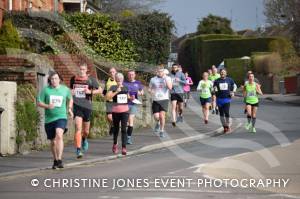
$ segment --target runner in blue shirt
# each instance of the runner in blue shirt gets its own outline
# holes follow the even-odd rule
[[[214,90],[216,94],[217,100],[216,100],[220,115],[220,119],[224,129],[224,133],[230,132],[230,105],[231,99],[234,95],[235,85],[234,81],[231,78],[227,77],[227,71],[223,68],[220,73],[221,77],[214,82]]]

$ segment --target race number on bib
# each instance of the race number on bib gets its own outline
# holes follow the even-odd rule
[[[209,88],[205,88],[201,90],[201,93],[206,95],[207,94],[211,93],[210,92]]]
[[[228,83],[221,83],[219,84],[220,90],[228,90]]]
[[[164,96],[162,92],[159,92],[155,93],[155,97],[157,100],[161,100],[165,97]]]
[[[74,89],[75,93],[75,97],[78,98],[86,98],[85,88],[76,88]]]
[[[117,103],[120,104],[124,104],[128,103],[128,98],[127,94],[118,94],[117,97]]]
[[[56,107],[61,107],[63,102],[63,96],[60,96],[50,95],[50,104],[53,104],[55,108]]]
[[[250,97],[255,97],[256,96],[256,92],[254,91],[249,91],[251,92],[247,92],[247,96]]]

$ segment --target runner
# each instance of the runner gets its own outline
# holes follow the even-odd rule
[[[204,118],[204,123],[207,124],[208,124],[209,110],[210,105],[211,101],[211,93],[213,89],[213,85],[212,81],[208,80],[208,73],[206,72],[203,73],[203,78],[199,83],[197,87],[197,91],[200,91],[200,101],[202,106],[202,110]]]
[[[230,132],[230,107],[231,97],[233,97],[234,96],[235,84],[233,80],[231,78],[227,77],[227,72],[224,68],[221,71],[221,77],[214,82],[213,87],[217,97],[216,101],[220,114],[220,119],[224,129],[224,133]]]
[[[113,66],[111,69],[110,67],[109,74],[110,76],[106,82],[105,85],[103,92],[104,97],[105,96],[109,90],[111,86],[116,85],[117,85],[116,81],[115,80],[115,76],[117,72],[117,71]],[[112,113],[112,101],[108,100],[106,102],[106,108],[107,120],[110,126],[109,131],[109,135],[111,135],[113,134],[113,130]]]
[[[255,125],[256,121],[256,115],[259,104],[258,94],[263,95],[262,91],[261,90],[261,86],[257,83],[255,81],[254,73],[253,75],[252,73],[248,75],[248,80],[245,84],[243,92],[245,99],[247,110],[247,123],[245,126],[246,129],[253,133],[256,133]]]
[[[37,102],[38,106],[45,109],[45,130],[47,134],[47,139],[51,140],[51,151],[54,159],[52,169],[60,168],[64,168],[62,160],[62,156],[64,147],[63,139],[63,135],[66,131],[67,125],[67,109],[70,117],[73,117],[73,111],[72,113],[73,103],[72,96],[69,88],[65,86],[60,84],[61,79],[57,72],[51,72],[48,79],[48,86],[43,89],[40,93],[37,98]]]
[[[212,74],[208,76],[210,77],[208,79],[214,83],[214,81],[218,79],[219,77],[220,79],[220,74],[219,74],[217,69],[213,64],[212,69]],[[218,109],[216,105],[216,96],[213,90],[212,95],[212,114],[218,114]]]
[[[189,87],[193,85],[193,80],[192,82],[191,76],[190,78],[188,72],[185,72],[186,82],[186,83],[183,88],[184,92],[184,106],[187,107],[187,103],[190,97],[190,90],[192,89]]]
[[[129,115],[127,131],[127,144],[132,144],[132,136],[134,121],[135,115],[137,114],[138,110],[138,105],[139,101],[135,102],[138,98],[138,96],[140,96],[144,95],[143,86],[140,81],[136,80],[135,81],[136,75],[136,74],[134,70],[130,70],[127,75],[128,81],[126,82],[124,82],[124,87],[125,86],[128,88],[130,97],[129,102]]]
[[[72,93],[74,101],[74,112],[75,126],[74,145],[76,150],[76,154],[77,158],[81,158],[83,156],[83,152],[86,152],[88,149],[88,140],[87,140],[89,132],[90,124],[90,119],[92,112],[92,97],[94,94],[98,94],[102,92],[96,79],[92,77],[87,74],[87,63],[83,63],[79,65],[80,73],[77,75],[72,77],[70,81],[70,88],[72,89]]]
[[[172,107],[172,124],[174,128],[176,126],[176,122],[183,122],[183,118],[182,114],[183,110],[183,93],[184,95],[183,87],[186,83],[186,79],[183,73],[178,70],[178,65],[174,64],[173,64],[171,73],[170,74],[172,81],[171,99]],[[177,104],[178,102],[178,106],[177,108]],[[177,116],[177,120],[176,119]]]
[[[124,77],[122,73],[118,73],[115,75],[115,79],[117,83],[117,85],[115,85],[111,86],[106,96],[108,100],[113,101],[112,111],[113,127],[114,125],[113,132],[113,145],[112,150],[114,154],[118,154],[118,145],[117,147],[118,140],[118,136],[120,128],[120,122],[121,124],[121,128],[122,150],[122,155],[126,155],[127,153],[126,147],[127,141],[127,134],[126,129],[129,115],[128,111],[129,111],[128,101],[130,96],[129,95],[128,89],[127,87],[123,85]]]
[[[251,70],[249,70],[246,75],[245,79],[244,80],[244,85],[241,86],[242,90],[244,90],[244,86],[248,81],[250,73],[251,74],[253,74]],[[244,98],[245,107],[244,110],[244,114],[247,114],[247,111],[246,98]],[[260,83],[258,79],[256,78],[254,78],[254,82],[260,85]]]
[[[165,137],[164,129],[165,125],[165,119],[166,115],[165,115],[168,110],[169,98],[169,92],[172,88],[172,82],[170,77],[165,74],[164,69],[163,67],[158,67],[157,70],[157,74],[155,77],[151,78],[149,85],[149,91],[153,97],[152,108],[153,115],[156,122],[155,128],[155,132],[159,133],[159,134],[161,138]]]

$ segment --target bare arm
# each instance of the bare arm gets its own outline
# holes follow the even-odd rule
[[[261,85],[260,84],[256,84],[256,90],[258,94],[263,95],[261,88]]]

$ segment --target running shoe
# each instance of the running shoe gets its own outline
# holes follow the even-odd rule
[[[251,126],[252,126],[251,123],[246,123],[245,125],[245,129],[248,130],[250,130]]]
[[[208,124],[208,120],[204,120],[204,123],[207,124]]]
[[[57,165],[58,163],[57,168],[64,168],[64,166],[62,162],[62,160],[57,160]]]
[[[55,159],[53,163],[52,169],[57,169],[58,163],[57,159],[56,161]]]
[[[132,145],[133,144],[132,139],[132,137],[131,136],[127,136],[127,144]]]
[[[122,155],[126,155],[127,153],[126,147],[122,147]]]
[[[82,147],[82,148],[85,153],[88,149],[89,145],[87,138],[85,138],[84,140],[83,138]]]
[[[256,131],[255,127],[252,127],[251,130],[251,132],[255,134],[256,132]]]
[[[113,144],[112,151],[115,155],[116,154],[118,153],[118,148],[117,144]]]
[[[160,131],[159,135],[161,139],[162,138],[165,138],[165,134],[164,131]]]
[[[158,121],[155,126],[154,130],[155,132],[159,132],[160,126],[160,125],[159,121]]]
[[[218,109],[215,110],[217,116],[219,113]]]
[[[77,149],[76,152],[77,159],[79,159],[83,157],[83,154],[80,149]]]
[[[176,122],[172,122],[172,126],[175,127],[176,127]]]
[[[213,114],[215,114],[215,110],[213,108],[212,113]]]

